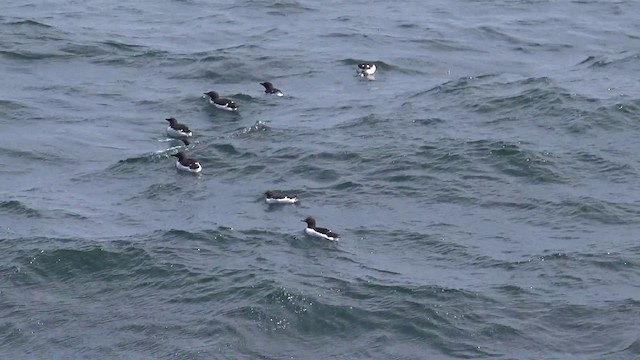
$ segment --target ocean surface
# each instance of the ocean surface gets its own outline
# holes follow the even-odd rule
[[[640,1],[435,0],[381,1],[242,0],[40,1],[2,0],[0,12],[0,359],[589,359],[640,360]],[[305,237],[302,219],[309,216],[342,235],[339,243]],[[195,136],[188,148],[166,137],[167,118],[172,116],[191,127]],[[173,155],[180,149],[203,164],[202,176],[177,172]],[[201,95],[211,89],[235,100],[241,109],[235,114],[212,107]],[[270,189],[299,195],[299,205],[268,206],[261,194]],[[364,60],[378,65],[375,80],[356,77],[356,66]],[[270,81],[287,94],[282,98],[265,95],[259,82]]]

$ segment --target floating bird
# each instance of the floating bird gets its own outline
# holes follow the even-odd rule
[[[372,76],[376,71],[377,69],[375,64],[371,63],[359,63],[358,66],[358,75],[362,77],[368,76]]]
[[[310,236],[318,237],[324,239],[332,241],[339,241],[339,234],[336,233],[328,229],[324,228],[316,227],[316,220],[312,217],[308,217],[302,221],[307,223],[307,227],[305,229],[305,233]]]
[[[165,119],[169,122],[169,126],[167,129],[167,136],[175,138],[183,138],[192,136],[192,131],[185,125],[177,122],[177,120],[173,117]]]
[[[194,159],[188,158],[187,157],[184,152],[180,151],[172,156],[179,158],[176,164],[176,168],[179,170],[195,173],[201,173],[202,167],[198,161]]]
[[[292,204],[298,202],[298,201],[297,197],[283,194],[279,194],[269,190],[264,193],[265,197],[265,200],[267,204]]]
[[[275,88],[271,82],[264,82],[259,84],[265,87],[265,93],[274,95],[279,96],[283,96],[284,94],[279,89]]]
[[[218,93],[214,91],[212,91],[203,94],[210,97],[209,102],[218,108],[228,111],[237,111],[238,107],[233,100],[225,98],[220,98]]]

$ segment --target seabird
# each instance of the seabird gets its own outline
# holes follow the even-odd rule
[[[305,229],[305,233],[308,235],[332,241],[339,241],[339,234],[336,233],[326,228],[316,227],[316,220],[312,217],[308,217],[302,221],[307,223],[307,227]]]
[[[188,158],[187,157],[184,152],[180,151],[172,156],[179,158],[176,164],[176,168],[179,170],[195,173],[201,173],[202,167],[198,161],[194,159]]]
[[[218,93],[214,91],[212,91],[203,94],[210,97],[209,102],[218,108],[228,111],[237,111],[238,107],[234,101],[230,99],[224,98],[220,98]]]
[[[276,193],[273,191],[269,190],[264,193],[265,197],[265,200],[267,204],[292,204],[298,202],[298,201],[297,197],[278,193]]]
[[[375,64],[371,63],[359,63],[358,66],[358,72],[359,76],[365,77],[366,76],[371,76],[375,73],[377,69]]]
[[[279,96],[283,96],[284,94],[279,89],[275,88],[271,82],[262,82],[261,85],[265,87],[265,93],[274,95]]]
[[[165,119],[169,122],[169,126],[167,129],[167,136],[177,138],[192,137],[192,131],[185,125],[177,122],[177,120],[173,117]]]

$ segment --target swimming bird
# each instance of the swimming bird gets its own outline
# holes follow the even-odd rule
[[[203,94],[210,97],[209,102],[218,108],[228,111],[237,111],[238,107],[234,101],[230,99],[224,98],[220,98],[218,93],[214,91],[212,91]]]
[[[302,221],[307,223],[307,227],[305,229],[305,233],[310,236],[318,237],[324,239],[332,241],[339,241],[339,234],[336,233],[326,228],[316,227],[316,220],[312,217],[308,217]]]
[[[179,170],[195,173],[201,173],[202,167],[198,161],[194,159],[188,158],[184,152],[180,151],[172,156],[179,158],[176,163],[176,168]]]
[[[261,85],[265,87],[265,93],[274,95],[279,96],[283,96],[284,94],[279,89],[275,88],[271,82],[262,82]]]
[[[298,201],[297,197],[283,194],[276,193],[273,191],[269,190],[264,193],[265,197],[265,200],[267,204],[292,204],[298,202]]]
[[[167,136],[177,138],[192,137],[192,131],[185,125],[177,122],[177,120],[173,117],[165,119],[169,122],[169,126],[167,129]]]
[[[358,75],[362,77],[369,76],[373,75],[376,71],[377,69],[375,64],[371,63],[359,63],[358,66]]]

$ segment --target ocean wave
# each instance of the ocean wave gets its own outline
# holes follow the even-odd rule
[[[527,197],[515,202],[504,201],[487,198],[479,201],[480,207],[495,208],[513,212],[521,212],[522,219],[533,226],[546,226],[553,229],[569,229],[574,231],[580,228],[579,224],[623,225],[627,226],[638,223],[638,216],[640,212],[637,204],[633,203],[609,201],[588,196],[563,197],[555,200]]]
[[[323,167],[318,165],[307,164],[303,164],[299,164],[292,167],[291,172],[292,175],[296,175],[306,179],[312,180],[316,182],[324,183],[328,183],[340,180],[340,175],[337,171],[327,167]]]
[[[125,248],[118,251],[107,250],[101,247],[90,246],[83,248],[63,248],[37,252],[37,254],[29,256],[20,260],[22,271],[27,274],[31,273],[48,281],[66,282],[71,281],[86,281],[90,279],[106,281],[115,281],[124,279],[130,276],[147,276],[152,273],[161,277],[166,273],[162,267],[149,268],[152,261],[150,256],[142,249],[134,247]]]
[[[489,39],[502,41],[510,44],[515,45],[533,47],[538,47],[543,45],[541,43],[513,35],[507,33],[505,29],[500,29],[496,27],[483,25],[472,29],[480,35]]]
[[[233,61],[231,56],[226,60],[221,60],[213,64],[208,61],[201,63],[195,63],[183,70],[174,72],[172,75],[169,75],[169,79],[184,80],[196,79],[206,81],[210,84],[231,84],[248,81],[257,82],[264,81],[262,77],[256,74],[254,70],[249,67],[246,62]],[[229,94],[220,93],[221,96],[229,96]],[[212,85],[207,86],[212,87]]]
[[[307,12],[314,11],[315,9],[304,4],[297,0],[280,0],[276,1],[254,0],[243,0],[234,7],[243,8],[247,7],[256,8],[263,7],[269,15],[284,16],[294,14],[299,14]]]
[[[307,162],[314,163],[319,161],[334,162],[343,162],[348,164],[355,165],[366,161],[359,153],[351,151],[346,151],[330,152],[324,151],[304,156],[302,160],[303,162]]]
[[[30,42],[40,42],[44,43],[49,42],[55,42],[69,36],[69,33],[64,31],[59,27],[48,24],[44,22],[31,19],[22,20],[5,22],[0,23],[0,29],[2,29],[4,33],[10,36],[15,36],[16,44],[24,45],[23,40],[27,39]]]
[[[32,51],[26,50],[0,50],[0,56],[10,59],[17,60],[64,60],[71,59],[73,55],[39,52]]]
[[[99,43],[107,47],[124,52],[139,53],[141,49],[147,49],[147,47],[142,45],[124,43],[119,41],[111,40],[106,40]]]
[[[428,145],[424,145],[417,148],[411,153],[396,154],[392,152],[377,156],[375,168],[366,171],[367,177],[394,182],[406,182],[414,184],[417,191],[424,184],[447,174],[456,174],[464,176],[491,178],[501,182],[504,178],[490,171],[483,164],[500,173],[536,183],[562,183],[567,180],[557,167],[554,157],[549,153],[530,150],[526,148],[525,144],[488,140],[478,140],[470,141],[455,139],[441,139],[441,145],[436,147]]]
[[[351,181],[345,181],[331,186],[331,189],[335,191],[344,192],[348,191],[349,192],[353,194],[357,194],[364,190],[364,186],[363,184]]]
[[[65,159],[58,155],[52,153],[39,151],[26,151],[14,149],[4,148],[0,148],[4,155],[8,157],[21,160],[42,163],[53,164],[58,164],[62,161],[72,161],[74,160]]]
[[[414,287],[399,285],[387,285],[364,279],[346,282],[333,279],[330,287],[315,293],[307,293],[304,289],[285,287],[278,282],[263,280],[260,285],[253,288],[255,295],[246,294],[245,298],[256,298],[252,306],[244,306],[233,310],[229,313],[232,317],[253,321],[264,331],[285,333],[296,338],[304,338],[310,336],[329,339],[342,334],[348,334],[353,338],[365,337],[372,326],[378,326],[381,322],[394,332],[396,338],[409,339],[430,339],[443,342],[448,346],[453,345],[454,339],[458,335],[456,343],[459,347],[462,333],[457,326],[456,313],[462,315],[455,307],[454,303],[459,304],[466,300],[477,301],[478,295],[459,290],[433,286]],[[317,278],[314,282],[322,284],[326,279]]]
[[[385,123],[389,119],[384,119],[379,114],[370,114],[358,117],[350,121],[343,123],[337,125],[336,128],[341,129],[352,129],[359,132],[368,129],[377,129],[377,126]]]
[[[581,254],[577,255],[580,264],[578,265],[585,267],[592,267],[600,269],[610,271],[617,276],[627,273],[631,274],[640,269],[640,261],[635,257],[630,254],[618,253],[609,253],[605,254]]]
[[[487,124],[511,127],[522,123],[523,119],[531,119],[525,124],[552,130],[560,128],[572,133],[583,133],[600,129],[620,129],[637,126],[632,117],[640,108],[640,100],[628,97],[617,97],[610,99],[602,99],[574,93],[558,85],[549,77],[530,77],[507,82],[488,74],[482,78],[472,77],[457,79],[411,95],[410,99],[430,96],[446,100],[449,107],[453,106],[465,108],[485,118]]]
[[[236,136],[240,136],[244,138],[253,138],[257,134],[267,133],[272,131],[272,128],[261,120],[257,120],[255,124],[250,126],[239,129],[234,135]]]
[[[0,117],[7,119],[17,120],[34,119],[36,116],[36,109],[30,106],[18,101],[14,101],[10,100],[0,99]]]
[[[609,67],[624,68],[640,69],[640,53],[628,51],[624,51],[610,57],[599,55],[597,56],[591,55],[576,65],[585,65],[592,69],[605,69]]]
[[[582,354],[605,354],[610,353],[612,349],[618,349],[621,342],[630,343],[618,338],[613,338],[605,335],[610,331],[631,326],[632,319],[622,319],[623,314],[618,314],[618,309],[610,304],[597,305],[567,304],[554,303],[552,307],[547,304],[539,304],[547,307],[538,309],[536,318],[528,327],[530,331],[537,331],[545,329],[545,346],[552,351]],[[602,321],[608,316],[617,319],[616,325]],[[568,331],[574,334],[570,339],[563,336]],[[602,338],[599,342],[593,342],[593,337]]]
[[[477,158],[477,160],[485,161],[495,169],[507,175],[520,178],[537,183],[565,183],[567,180],[556,166],[552,155],[548,153],[527,149],[523,143],[513,143],[498,141],[482,140],[468,142],[466,153]]]
[[[155,163],[159,159],[164,159],[169,158],[170,154],[162,153],[152,153],[143,155],[140,156],[136,156],[120,160],[115,164],[107,168],[106,170],[111,172],[118,173],[128,172],[134,169],[135,165],[150,163]]]
[[[40,28],[47,29],[55,28],[51,25],[49,25],[45,23],[30,19],[26,20],[22,20],[10,22],[3,23],[2,25],[15,26],[23,26]]]
[[[162,167],[175,170],[175,158],[171,157],[171,149],[164,151],[159,151],[151,153],[134,156],[124,159],[118,161],[101,169],[95,170],[75,176],[70,180],[73,182],[85,183],[105,181],[107,179],[125,179],[137,176],[142,176],[149,171],[155,171]]]
[[[503,96],[486,99],[480,104],[473,105],[474,110],[480,113],[500,112],[513,111],[514,109],[521,110],[532,108],[543,110],[542,108],[550,109],[557,105],[563,104],[563,100],[568,99],[569,94],[559,92],[547,89],[536,88],[523,91],[513,96],[501,97]]]
[[[100,45],[84,44],[69,44],[60,48],[61,51],[66,53],[82,57],[94,57],[103,56],[111,54],[109,50]]]
[[[224,161],[243,161],[243,164],[236,163],[241,168],[245,166],[251,166],[256,164],[254,163],[244,163],[244,162],[257,159],[258,155],[253,152],[245,150],[239,150],[234,144],[230,143],[215,143],[207,146],[207,150],[213,150],[222,157]]]
[[[143,45],[133,44],[112,40],[89,42],[75,40],[65,42],[57,49],[64,55],[59,55],[68,58],[89,58],[92,63],[99,64],[116,66],[121,65],[129,66],[134,65],[148,65],[150,61],[155,61],[161,66],[173,65],[176,62],[180,64],[183,60],[181,56],[172,54],[168,51],[156,49]]]
[[[598,199],[597,198],[582,196],[583,197],[572,198],[553,203],[553,206],[563,215],[585,223],[593,224],[593,222],[608,225],[621,225],[636,224],[640,223],[640,211],[637,205],[632,203],[620,203]]]
[[[453,80],[450,80],[426,90],[420,91],[410,96],[409,98],[421,97],[428,94],[455,95],[480,89],[481,86],[490,80],[496,79],[499,76],[495,74],[481,74],[481,75],[461,77]]]
[[[414,38],[414,39],[407,40],[412,43],[419,44],[423,44],[428,46],[431,50],[435,49],[449,52],[452,51],[458,51],[468,53],[479,52],[483,52],[474,47],[468,46],[462,44],[458,41],[454,39],[446,39]],[[408,41],[400,39],[399,37],[398,41]]]
[[[39,211],[28,206],[19,201],[15,200],[10,200],[8,201],[4,201],[0,202],[0,212],[5,213],[24,215],[28,217],[37,218],[43,217]]]
[[[588,151],[579,151],[571,155],[571,157],[580,164],[580,169],[575,170],[584,170],[585,168],[589,168],[599,173],[605,178],[615,183],[625,183],[629,177],[636,177],[637,173],[631,165],[626,163],[620,162],[618,158],[606,158],[596,153]]]
[[[131,201],[132,200],[136,200],[141,198],[151,200],[165,200],[169,201],[175,198],[175,194],[180,192],[181,188],[176,184],[170,183],[168,184],[154,184],[150,185],[143,191],[139,195],[132,197]]]

